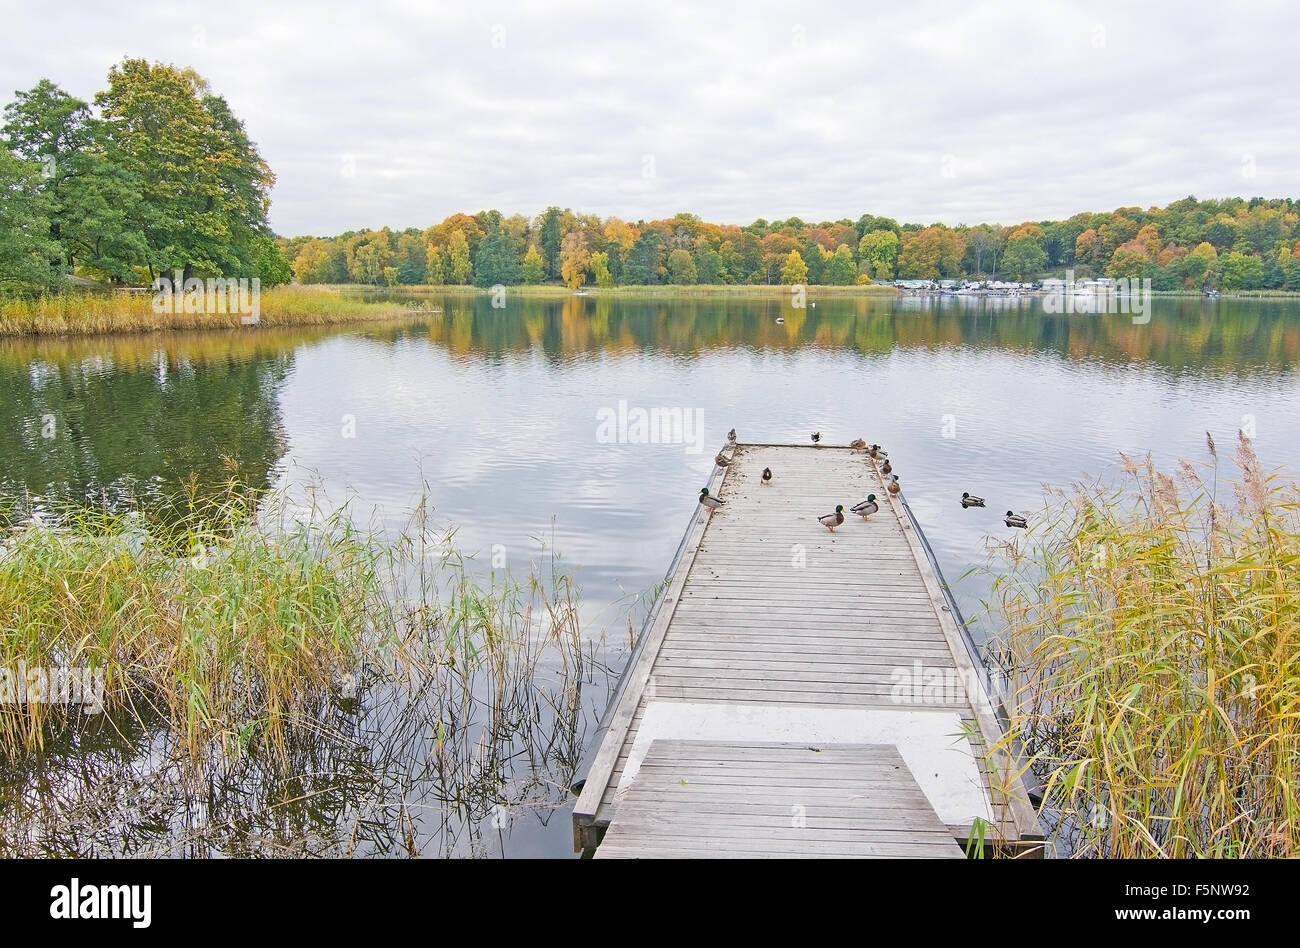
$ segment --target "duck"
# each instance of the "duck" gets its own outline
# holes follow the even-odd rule
[[[985,507],[986,505],[984,498],[970,494],[967,492],[963,492],[960,505],[964,508],[977,507]]]
[[[709,494],[708,488],[706,487],[701,489],[699,497],[699,503],[703,506],[711,511],[725,505],[725,501]]]
[[[870,493],[866,500],[857,504],[850,508],[852,513],[860,515],[866,522],[871,515],[879,512],[879,506],[876,500],[876,495]]]
[[[734,427],[729,430],[727,437],[728,445],[736,445],[737,441],[737,434]]]
[[[1008,510],[1005,516],[1004,521],[1008,527],[1027,529],[1027,521],[1025,517],[1017,514],[1010,510]]]
[[[843,523],[844,519],[843,510],[843,505],[841,504],[836,506],[834,513],[823,515],[818,518],[819,522],[833,533],[835,528]]]
[[[867,445],[864,439],[858,438],[851,441],[849,447],[855,451],[865,449]]]
[[[893,470],[892,465],[887,458],[881,468],[882,475],[889,476]]]
[[[726,458],[722,452],[719,452],[715,459],[715,464],[720,467],[726,468],[731,462]]]
[[[772,479],[772,472],[770,467],[765,467],[762,472],[760,482],[762,486],[770,486]]]
[[[901,490],[901,486],[897,475],[893,475],[891,480],[887,484],[887,491],[893,496],[897,496]]]
[[[821,436],[819,431],[817,431],[811,434],[811,439],[814,444],[819,443]]]
[[[872,459],[887,458],[888,456],[887,452],[883,451],[879,444],[872,444],[868,449],[868,454]]]
[[[784,325],[786,320],[782,317],[777,317],[774,322],[778,325]]]

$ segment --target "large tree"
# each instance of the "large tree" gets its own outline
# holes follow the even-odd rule
[[[136,181],[141,200],[128,213],[128,224],[143,237],[146,251],[143,263],[151,274],[180,269],[184,275],[234,273],[251,271],[257,236],[268,234],[266,218],[273,176],[222,97],[213,95],[206,82],[192,70],[130,58],[109,70],[109,87],[94,98],[106,125],[106,140],[115,160]]]
[[[25,292],[47,288],[58,279],[58,270],[51,266],[51,259],[58,255],[58,246],[50,237],[50,223],[47,199],[40,189],[40,167],[31,162],[21,161],[8,152],[0,149],[0,289]]]

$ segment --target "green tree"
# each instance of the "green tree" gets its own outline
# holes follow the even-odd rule
[[[524,258],[522,271],[524,281],[529,284],[540,284],[546,276],[546,267],[543,258],[535,244],[530,244]]]
[[[143,261],[148,251],[140,234],[128,226],[128,213],[138,213],[140,182],[126,171],[121,161],[115,159],[108,144],[103,123],[93,118],[86,103],[69,95],[49,80],[43,79],[29,91],[16,93],[16,99],[4,109],[3,144],[18,157],[41,166],[41,187],[48,200],[50,232],[62,268],[70,271],[79,266],[89,267],[119,283],[131,278],[133,264]]]
[[[899,252],[900,242],[898,235],[892,230],[872,230],[864,235],[859,242],[859,257],[867,266],[869,275],[876,280],[893,280],[895,264]]]
[[[483,239],[479,242],[473,268],[474,282],[481,287],[518,284],[522,279],[522,272],[514,243],[511,237],[502,227],[499,220],[492,218],[488,223]]]
[[[105,123],[107,148],[139,185],[141,201],[127,213],[127,225],[142,235],[147,251],[143,264],[153,273],[181,269],[185,275],[225,273],[248,267],[255,235],[268,233],[266,219],[273,176],[223,99],[212,94],[206,82],[193,71],[129,58],[110,70],[108,88],[94,97]]]
[[[806,284],[808,276],[808,268],[802,257],[797,250],[792,249],[786,257],[780,269],[780,282],[788,285]]]
[[[546,267],[547,276],[553,279],[559,275],[562,237],[561,223],[562,213],[559,208],[551,206],[543,213],[539,230],[539,240]]]
[[[670,283],[678,285],[694,285],[698,280],[698,275],[695,263],[689,251],[679,248],[671,251],[668,256],[667,265]]]
[[[840,244],[828,260],[824,270],[823,279],[827,285],[851,285],[857,280],[857,266],[854,261],[849,247],[844,244]]]
[[[661,242],[659,234],[655,230],[646,229],[638,238],[629,251],[624,270],[624,283],[631,285],[652,285],[661,282],[658,271]]]
[[[1038,278],[1046,264],[1047,256],[1037,238],[1027,235],[1013,237],[1009,242],[1002,258],[1002,267],[1007,276],[1014,281],[1028,281]]]
[[[605,251],[599,251],[592,254],[591,259],[591,269],[596,285],[602,288],[610,288],[615,284],[609,268],[610,254]]]
[[[50,261],[57,257],[59,246],[51,239],[48,201],[40,188],[40,167],[30,162],[20,161],[7,151],[0,150],[0,233],[0,289],[24,292],[49,288],[60,276]]]
[[[1232,290],[1240,289],[1249,290],[1258,289],[1264,284],[1265,268],[1263,262],[1258,258],[1243,252],[1234,250],[1220,258],[1219,284],[1223,289]]]
[[[723,258],[719,251],[706,244],[697,247],[695,255],[695,266],[699,283],[709,285],[719,285],[725,283],[725,272]]]

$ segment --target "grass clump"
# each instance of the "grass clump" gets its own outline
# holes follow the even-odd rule
[[[1011,723],[1008,741],[1018,744],[1044,789],[1044,815],[1069,854],[1110,857],[1279,857],[1300,855],[1300,502],[1296,487],[1265,476],[1249,441],[1241,436],[1234,458],[1241,471],[1233,505],[1217,504],[1218,449],[1207,435],[1212,462],[1203,468],[1184,462],[1175,477],[1124,459],[1132,482],[1119,490],[1081,486],[1059,493],[1050,517],[1029,536],[1028,548],[1007,547],[1005,572],[994,583],[994,609],[1005,631],[991,647],[1007,674]]]

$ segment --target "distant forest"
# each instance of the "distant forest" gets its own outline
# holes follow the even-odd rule
[[[1123,207],[1107,213],[1082,212],[1064,220],[949,227],[907,223],[868,214],[834,221],[758,220],[746,226],[709,223],[687,212],[667,219],[628,221],[551,207],[533,218],[490,210],[453,216],[424,229],[350,231],[333,237],[275,236],[267,221],[274,176],[225,100],[192,70],[129,58],[109,71],[107,87],[88,104],[44,79],[6,105],[0,127],[0,290],[24,294],[58,289],[72,277],[99,284],[147,286],[157,275],[260,277],[264,286],[280,283],[402,285],[435,284],[483,286],[561,282],[571,287],[670,284],[860,284],[897,279],[996,278],[1028,282],[1073,268],[1077,276],[1150,277],[1155,289],[1300,290],[1300,204],[1291,199],[1182,199],[1162,208]]]

